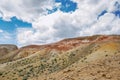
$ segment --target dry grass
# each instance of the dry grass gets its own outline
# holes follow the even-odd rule
[[[57,50],[53,48],[53,49],[44,48],[40,50],[31,49],[27,51],[27,50],[20,52],[20,54],[15,56],[14,57],[13,61],[1,64],[0,65],[0,80],[119,80],[120,78],[119,73],[120,75],[120,41],[115,40],[112,41],[102,41],[87,43],[83,43],[69,50],[65,51]],[[5,60],[10,60],[11,56],[13,57],[14,53],[10,53],[12,54],[8,54],[7,57],[5,57]],[[90,40],[97,39],[98,36],[94,36],[94,38]],[[1,59],[1,61],[4,60],[4,59]]]

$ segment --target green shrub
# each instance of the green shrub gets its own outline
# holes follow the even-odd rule
[[[28,76],[24,76],[23,79],[23,80],[27,80],[28,78]]]
[[[4,73],[0,72],[0,76],[4,75],[2,74]]]

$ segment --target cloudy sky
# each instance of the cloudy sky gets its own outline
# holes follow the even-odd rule
[[[19,46],[23,46],[31,44],[44,44],[53,42],[58,41],[62,39],[67,38],[82,36],[86,36],[98,34],[120,34],[120,0],[0,0],[0,44],[15,44]]]

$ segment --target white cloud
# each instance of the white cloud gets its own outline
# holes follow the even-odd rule
[[[14,43],[16,42],[12,40],[15,40],[10,33],[6,32],[7,31],[0,30],[0,44],[10,43],[9,44],[11,43],[9,42],[14,42]]]
[[[4,30],[0,30],[0,33],[4,32],[2,31]]]
[[[94,35],[94,34],[111,34],[112,31],[111,31],[112,29],[117,27],[119,28],[118,26],[119,24],[114,25],[114,22],[116,21],[115,15],[111,13],[107,13],[101,17],[99,18],[99,20],[96,21],[92,26],[86,29],[81,32],[81,35],[89,35],[90,34],[90,35]],[[119,21],[119,19],[117,21]],[[114,25],[114,26],[113,25]]]
[[[7,0],[1,0],[0,3],[0,9],[3,15],[2,14],[3,19],[9,21],[11,17],[16,16],[18,18],[23,20],[24,21],[32,22],[33,21],[39,16],[43,15],[41,14],[46,14],[46,8],[48,8],[48,9],[52,7],[54,3],[53,0],[9,0],[11,1]]]
[[[2,0],[2,2],[0,4],[0,8],[3,14],[4,19],[9,20],[9,18],[13,16],[17,16],[17,18],[24,20],[22,21],[27,21],[32,23],[32,28],[18,28],[17,31],[17,40],[19,45],[38,44],[38,43],[40,44],[53,42],[64,38],[71,37],[81,36],[97,34],[119,34],[120,29],[119,24],[120,26],[120,18],[116,17],[113,13],[110,13],[117,9],[116,8],[114,5],[116,1],[120,2],[119,0],[77,0],[73,0],[76,1],[78,4],[78,8],[75,12],[71,13],[64,13],[58,10],[57,12],[47,15],[46,12],[46,8],[52,9],[52,8],[54,5],[54,1],[52,0],[35,0],[37,1],[31,0],[11,0],[11,2],[8,0]],[[102,16],[101,15],[99,19],[97,19],[99,14],[106,9],[107,11],[107,13]],[[9,3],[6,7],[5,3],[6,4]]]

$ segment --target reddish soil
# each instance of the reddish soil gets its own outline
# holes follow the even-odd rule
[[[56,43],[49,44],[45,45],[31,45],[20,48],[23,49],[27,49],[32,48],[33,49],[34,48],[40,50],[46,48],[52,50],[50,49],[54,49],[60,51],[66,51],[78,46],[82,44],[90,43],[97,42],[105,41],[110,40],[120,40],[120,36],[116,36],[112,35],[113,36],[100,35],[97,35],[89,37],[85,37],[73,38],[65,39]]]

